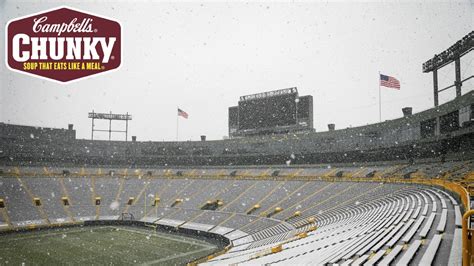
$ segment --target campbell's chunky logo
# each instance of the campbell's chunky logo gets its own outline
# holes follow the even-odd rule
[[[67,82],[119,68],[121,61],[121,25],[116,21],[69,8],[63,7],[56,9],[12,20],[7,24],[6,35],[6,62],[9,68],[13,70],[62,82]]]

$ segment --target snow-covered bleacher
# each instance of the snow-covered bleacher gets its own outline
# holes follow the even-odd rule
[[[310,170],[298,171],[303,177],[293,174],[297,171],[287,171],[292,177],[274,178],[264,175],[265,171],[258,171],[260,178],[187,176],[136,174],[116,174],[87,176],[46,174],[34,176],[21,174],[13,175],[6,174],[0,178],[0,196],[5,206],[0,209],[0,231],[36,225],[60,224],[92,220],[118,220],[122,213],[131,213],[135,219],[149,223],[216,233],[231,240],[232,246],[225,254],[210,259],[206,264],[297,264],[386,265],[395,263],[400,265],[433,263],[437,264],[458,263],[461,259],[461,240],[460,231],[462,206],[457,199],[457,195],[438,187],[405,183],[385,182],[380,176],[371,181],[366,180],[340,181],[333,179],[307,178]]]

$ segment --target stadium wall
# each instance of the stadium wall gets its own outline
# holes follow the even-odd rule
[[[7,165],[36,165],[44,163],[48,164],[99,165],[153,166],[166,165],[170,166],[187,165],[235,165],[284,164],[289,161],[293,164],[337,163],[412,160],[422,158],[439,158],[454,157],[459,160],[473,158],[474,138],[474,90],[462,96],[440,106],[412,115],[371,125],[324,132],[309,132],[297,134],[285,134],[225,140],[173,142],[135,142],[87,140],[75,139],[75,130],[49,129],[12,125],[0,123],[0,135],[2,146],[0,154],[0,163]]]

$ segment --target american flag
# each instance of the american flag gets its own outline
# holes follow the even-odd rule
[[[184,111],[179,108],[178,109],[178,116],[182,116],[183,118],[188,119],[188,113]]]
[[[389,88],[400,89],[400,83],[396,78],[389,76],[381,74],[380,75],[380,86],[388,87]]]

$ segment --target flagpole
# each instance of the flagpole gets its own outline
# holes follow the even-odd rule
[[[147,194],[146,189],[147,191],[147,185],[145,185],[145,191],[144,206],[144,213],[146,217],[147,211],[146,212],[147,203],[146,205],[147,201],[147,197],[146,192]]]
[[[382,114],[381,107],[381,94],[380,79],[380,70],[379,72],[378,82],[379,90],[379,122],[382,122],[382,117],[381,112]]]
[[[176,119],[176,141],[178,141],[179,133],[179,116],[177,113],[176,116],[177,114]],[[180,107],[177,107],[176,111],[178,112],[178,108]]]

